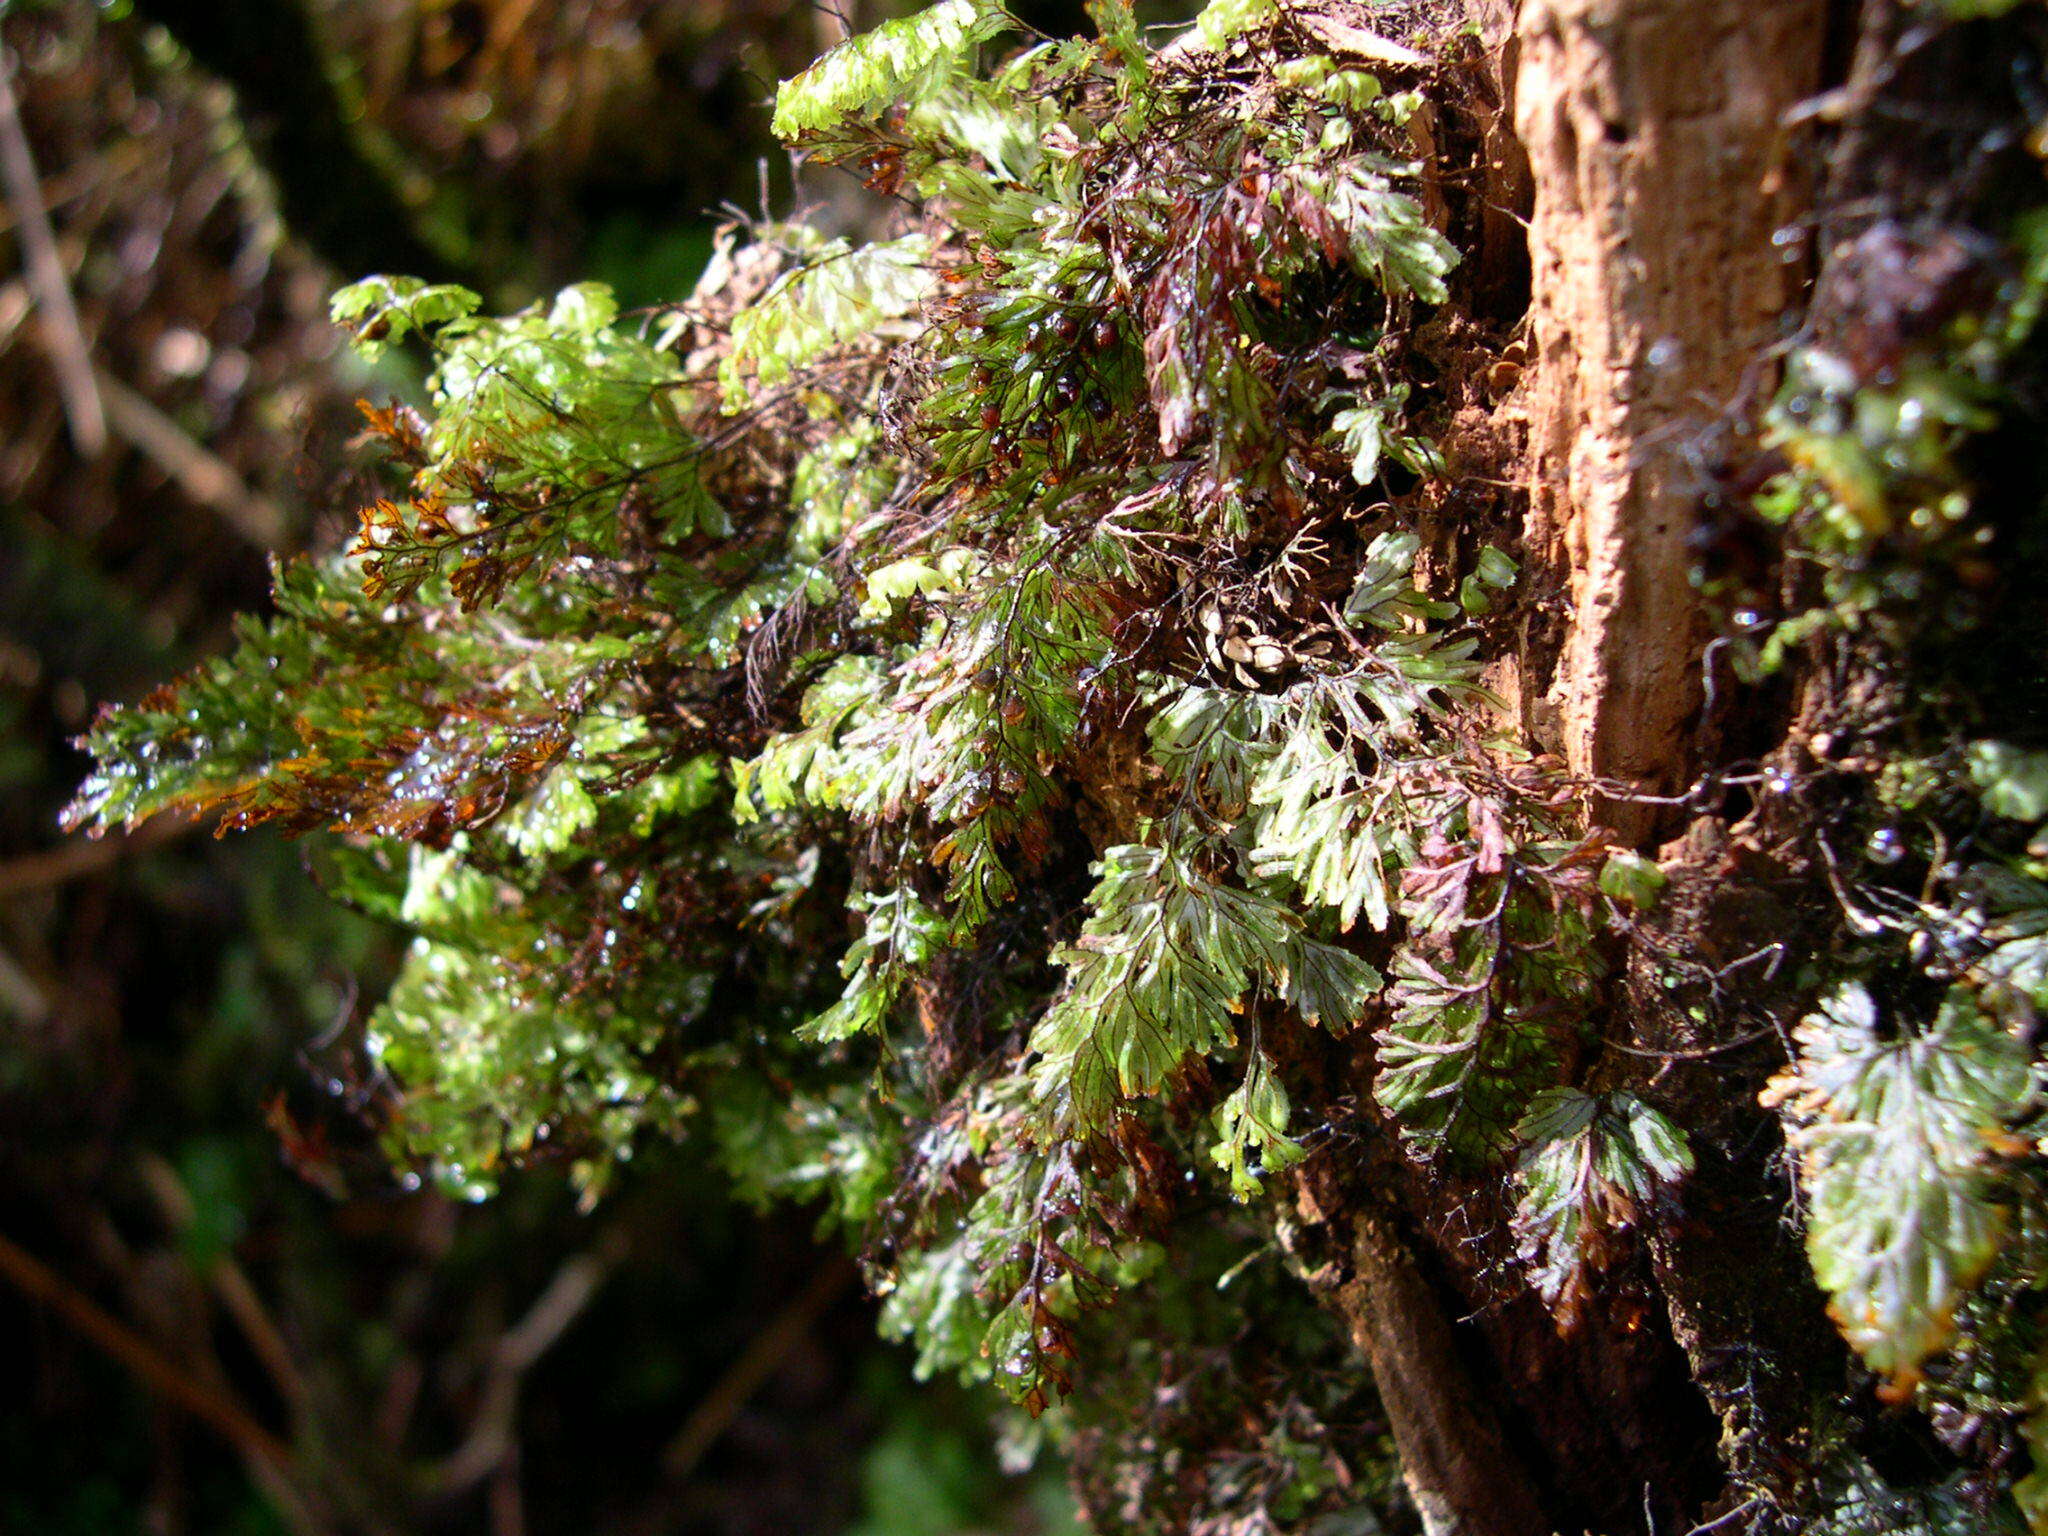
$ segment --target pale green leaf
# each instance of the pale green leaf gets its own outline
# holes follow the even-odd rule
[[[1839,987],[1795,1032],[1800,1056],[1767,1090],[1766,1102],[1782,1108],[1807,1202],[1809,1258],[1841,1332],[1874,1369],[1900,1382],[1914,1380],[1922,1363],[1952,1338],[1956,1305],[1995,1259],[2008,1221],[1993,1150],[2006,1125],[2029,1108],[2033,1095],[2026,1053],[2016,1040],[1992,1025],[1961,990],[1952,991],[1934,1021],[1882,1020],[1877,1002],[1860,982]]]
[[[1291,1102],[1265,1052],[1254,1049],[1248,1053],[1243,1080],[1216,1110],[1213,1123],[1218,1138],[1209,1151],[1213,1162],[1228,1174],[1233,1197],[1247,1201],[1261,1190],[1261,1176],[1300,1162],[1306,1153],[1287,1133]]]
[[[839,45],[778,89],[771,130],[783,140],[837,127],[847,119],[928,92],[957,74],[972,50],[1004,29],[1008,17],[994,0],[943,0],[918,14],[891,21]]]
[[[732,329],[732,348],[720,366],[720,384],[726,410],[737,410],[749,402],[756,390],[778,384],[832,348],[859,339],[880,324],[912,313],[930,292],[929,242],[922,234],[852,249],[837,243],[779,280],[763,297],[736,317]]]

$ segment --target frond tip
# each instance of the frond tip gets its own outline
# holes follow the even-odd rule
[[[1009,18],[994,0],[944,0],[919,14],[886,23],[864,35],[841,44],[778,89],[771,131],[786,141],[839,126],[846,118],[926,93],[958,74],[972,50],[1001,31]]]

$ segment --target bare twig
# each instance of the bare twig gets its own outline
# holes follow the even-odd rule
[[[121,437],[154,462],[193,500],[215,510],[249,542],[266,551],[281,546],[289,524],[280,506],[249,486],[230,465],[195,440],[147,398],[101,369],[94,374],[108,420]]]
[[[96,457],[106,446],[107,425],[86,342],[42,194],[40,180],[13,89],[14,61],[11,54],[0,48],[0,178],[20,233],[27,279],[42,317],[46,348],[55,368],[72,441],[81,456]]]
[[[820,1268],[803,1291],[782,1309],[752,1341],[694,1410],[664,1454],[663,1469],[671,1479],[686,1479],[744,1406],[773,1375],[812,1324],[857,1275],[851,1260],[838,1258]]]
[[[444,1494],[467,1489],[498,1471],[516,1451],[514,1433],[519,1387],[523,1375],[540,1359],[585,1308],[610,1267],[608,1259],[585,1253],[567,1261],[519,1323],[496,1343],[478,1409],[466,1438],[440,1467],[434,1481]]]
[[[32,1028],[39,1026],[48,1020],[53,1010],[49,996],[43,987],[4,948],[0,948],[0,1009],[13,1014],[20,1022]]]
[[[295,1417],[303,1413],[307,1398],[306,1384],[282,1334],[263,1305],[246,1274],[229,1254],[220,1256],[204,1276],[260,1361]],[[147,1188],[170,1224],[180,1232],[191,1226],[195,1213],[189,1193],[168,1162],[155,1152],[145,1152],[139,1160],[139,1171]]]
[[[32,852],[0,864],[0,901],[99,874],[130,853],[139,853],[191,830],[197,824],[187,816],[169,813],[154,818],[132,832],[117,832],[103,838],[76,837],[53,848]]]
[[[1618,1041],[1607,1041],[1609,1046],[1629,1056],[1666,1062],[1703,1061],[1747,1047],[1780,1032],[1775,1025],[1769,1025],[1719,1044],[1692,1049],[1666,1050],[1630,1046]]]
[[[525,1536],[526,1526],[523,1493],[520,1480],[518,1450],[515,1443],[503,1458],[491,1480],[487,1501],[491,1536]]]
[[[1764,1500],[1753,1497],[1737,1505],[1710,1521],[1693,1527],[1685,1536],[1708,1536],[1738,1518],[1757,1510],[1763,1506]]]
[[[291,1453],[286,1444],[239,1405],[192,1378],[155,1347],[72,1286],[60,1274],[0,1234],[0,1277],[34,1300],[45,1304],[91,1343],[133,1372],[150,1390],[213,1428],[249,1459],[283,1473],[291,1468]]]
[[[815,50],[821,54],[847,40],[859,27],[849,13],[852,8],[851,0],[814,0]]]

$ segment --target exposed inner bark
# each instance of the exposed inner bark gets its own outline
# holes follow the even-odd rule
[[[1802,275],[1772,235],[1800,212],[1800,187],[1788,161],[1787,113],[1820,85],[1825,0],[1524,0],[1516,20],[1515,122],[1533,171],[1531,358],[1524,394],[1531,425],[1529,554],[1558,581],[1560,634],[1550,678],[1529,678],[1523,701],[1525,724],[1575,770],[1657,793],[1677,789],[1695,768],[1703,627],[1691,586],[1687,545],[1710,428],[1730,408],[1768,383],[1760,366]],[[1611,797],[1595,813],[1625,841],[1641,844],[1659,828],[1655,809]]]
[[[1701,739],[1701,660],[1709,632],[1692,585],[1689,539],[1720,429],[1772,386],[1772,346],[1805,281],[1804,244],[1772,238],[1808,210],[1787,120],[1822,85],[1826,0],[1473,0],[1492,77],[1450,111],[1478,164],[1479,214],[1459,296],[1476,319],[1512,324],[1526,299],[1529,365],[1493,427],[1527,425],[1525,550],[1537,596],[1519,672],[1502,678],[1531,740],[1614,787],[1592,810],[1620,839],[1643,846],[1682,821],[1627,794],[1680,790],[1714,747]],[[1724,1158],[1714,1115],[1691,1116],[1707,1140],[1699,1211],[1649,1244],[1648,1263],[1606,1277],[1607,1302],[1563,1336],[1533,1296],[1515,1293],[1505,1212],[1444,1169],[1340,1175],[1312,1162],[1297,1189],[1313,1283],[1370,1362],[1417,1506],[1430,1532],[1621,1531],[1694,1519],[1731,1470],[1749,1487],[1796,1463],[1788,1443],[1812,1352],[1787,1351],[1788,1373],[1762,1382],[1745,1336],[1779,1344],[1786,1329],[1756,1314],[1772,1289],[1812,1302],[1796,1245],[1772,1219],[1783,1198],[1753,1158]],[[1355,1083],[1370,1078],[1369,1061],[1323,1066]],[[1650,982],[1631,977],[1621,1006],[1634,1007]],[[1694,1046],[1671,1029],[1645,1044]],[[1754,1104],[1746,1075],[1731,1104]],[[1528,207],[1526,263],[1516,212]]]

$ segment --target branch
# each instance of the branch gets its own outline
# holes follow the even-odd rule
[[[517,1451],[513,1435],[520,1380],[583,1311],[611,1266],[607,1259],[584,1253],[566,1262],[520,1322],[495,1345],[481,1400],[468,1435],[437,1471],[433,1480],[439,1493],[460,1492],[499,1471]]]
[[[191,830],[197,823],[183,814],[173,813],[154,817],[133,832],[117,832],[99,839],[82,835],[61,844],[0,863],[0,901],[94,875],[118,863],[126,854],[142,852]]]
[[[13,89],[14,61],[11,54],[0,49],[0,177],[19,229],[28,281],[41,317],[45,346],[56,370],[71,439],[80,456],[91,458],[103,451],[106,443],[106,422],[82,328],[41,189],[41,183]]]
[[[32,1299],[47,1305],[88,1341],[133,1372],[149,1389],[211,1427],[249,1459],[281,1474],[289,1472],[293,1460],[288,1446],[239,1406],[195,1381],[156,1348],[69,1284],[60,1274],[0,1234],[0,1276]]]
[[[205,1276],[227,1312],[233,1318],[295,1417],[304,1414],[308,1390],[283,1336],[242,1269],[231,1256],[223,1255],[208,1268]],[[138,1161],[141,1178],[172,1227],[180,1233],[190,1227],[195,1215],[190,1195],[169,1163],[155,1152],[145,1152]]]
[[[694,1410],[664,1454],[663,1470],[671,1479],[686,1479],[744,1406],[773,1375],[812,1324],[857,1275],[851,1260],[839,1257],[821,1267],[806,1288],[780,1311],[739,1356]]]
[[[228,463],[204,447],[145,396],[100,369],[94,374],[107,419],[122,438],[154,462],[193,500],[216,511],[250,543],[268,552],[284,543],[288,523],[284,512],[274,501],[252,489]]]
[[[0,947],[0,1009],[13,1013],[18,1022],[32,1029],[39,1027],[48,1020],[53,1008],[49,994],[4,947]]]

